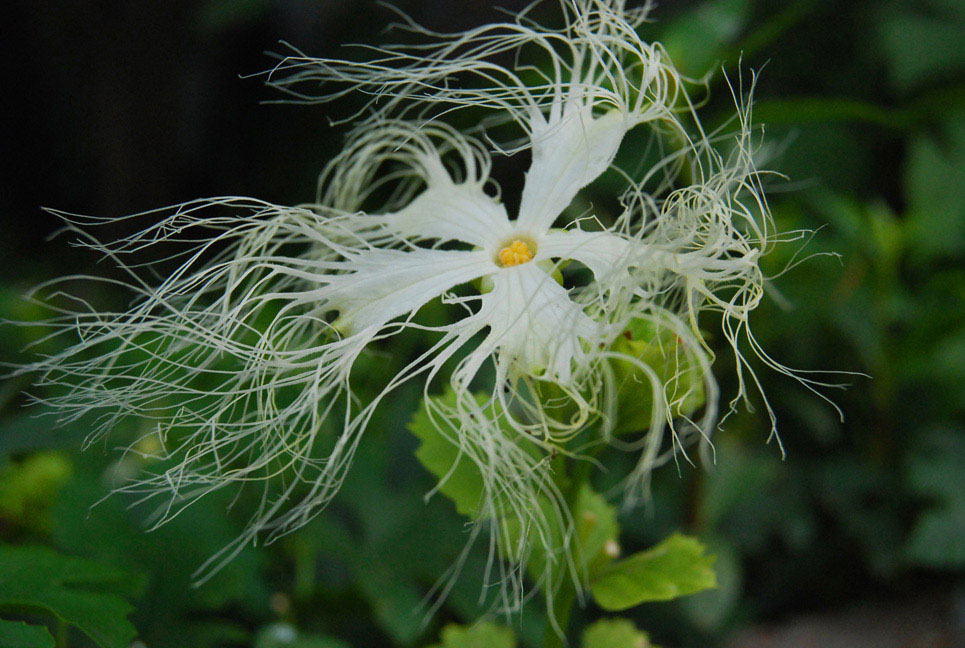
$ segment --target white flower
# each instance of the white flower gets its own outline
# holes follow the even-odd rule
[[[260,502],[243,536],[210,564],[226,560],[258,534],[273,538],[302,526],[334,497],[375,408],[401,384],[418,378],[427,394],[441,380],[455,392],[454,405],[428,400],[441,429],[480,470],[487,488],[477,516],[495,535],[509,517],[549,545],[552,525],[568,525],[566,508],[553,482],[548,459],[592,420],[601,421],[601,441],[607,441],[616,399],[612,344],[633,322],[646,321],[678,338],[677,372],[694,374],[708,401],[700,421],[675,422],[683,395],[670,396],[655,367],[625,354],[654,398],[650,431],[632,446],[643,449],[629,492],[640,494],[650,471],[688,436],[707,437],[715,423],[717,389],[697,320],[702,311],[719,310],[734,350],[761,295],[764,279],[756,263],[770,235],[745,123],[728,157],[716,153],[705,135],[690,141],[684,119],[700,132],[680,78],[659,46],[642,42],[635,31],[650,7],[628,10],[621,0],[563,0],[565,28],[549,31],[524,19],[443,37],[431,48],[387,49],[366,64],[292,57],[278,67],[293,75],[277,84],[295,93],[306,83],[341,83],[373,94],[370,117],[349,136],[347,148],[324,169],[316,204],[289,208],[237,197],[189,202],[134,236],[112,244],[88,243],[127,269],[137,299],[122,313],[66,304],[50,323],[58,333],[77,337],[71,348],[36,364],[52,394],[45,399],[69,420],[94,413],[96,439],[128,417],[155,421],[149,434],[163,442],[156,473],[119,489],[162,499],[159,524],[205,494],[233,485],[261,489]],[[638,182],[628,179],[618,218],[573,217],[565,212],[582,189],[610,168],[628,131],[644,124],[676,146]],[[492,143],[507,127],[516,134],[495,146],[502,152],[532,152],[517,214],[509,215],[490,176],[491,154],[479,139],[447,125],[439,117],[460,108],[487,109],[491,117],[480,126]],[[425,331],[432,343],[398,369],[377,372],[373,360],[389,340],[407,331]],[[123,263],[124,256],[162,242],[182,244],[174,271],[157,271],[160,282]],[[509,69],[492,59],[533,50],[542,67]],[[375,398],[360,401],[351,384],[383,377]],[[440,324],[421,317],[426,306],[449,304],[449,319]],[[563,282],[560,270],[567,263],[586,269],[582,280]],[[511,562],[524,562],[530,546],[505,547]],[[540,396],[549,389],[570,406],[557,409]],[[102,222],[64,214],[74,227]],[[694,182],[671,191],[683,170]],[[517,582],[521,572],[509,568],[502,582]],[[676,442],[664,449],[667,428]],[[155,211],[129,218],[158,218]]]

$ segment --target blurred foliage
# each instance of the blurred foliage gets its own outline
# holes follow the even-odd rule
[[[139,587],[138,580],[125,572],[83,559],[61,555],[46,547],[30,546],[2,546],[0,550],[0,609],[13,610],[41,610],[54,616],[61,623],[77,628],[102,648],[126,648],[138,633],[126,618],[133,608],[124,598],[137,594]]]
[[[603,619],[589,626],[584,633],[582,647],[587,648],[651,648],[652,646],[647,635],[635,628],[633,624],[623,619]]]
[[[621,620],[605,620],[593,599],[575,614],[585,648],[650,645],[648,635],[663,646],[712,646],[751,622],[871,597],[949,596],[965,574],[965,127],[965,8],[959,0],[847,1],[712,0],[661,6],[644,35],[663,40],[679,65],[697,78],[709,72],[708,125],[724,124],[734,105],[719,67],[749,88],[749,70],[759,70],[754,117],[767,125],[767,166],[787,176],[768,179],[771,203],[779,230],[814,232],[767,257],[772,297],[752,321],[757,339],[779,361],[801,369],[864,373],[832,375],[846,390],[824,389],[845,415],[789,378],[760,369],[787,458],[773,441],[763,403],[729,418],[715,440],[714,466],[670,465],[655,474],[652,502],[643,510],[617,512],[603,498],[634,459],[617,453],[604,455],[584,503],[601,522],[601,542],[616,535],[630,557],[679,531],[696,536],[715,558],[716,588],[672,603],[632,607]],[[142,467],[138,458],[97,445],[82,453],[83,423],[54,429],[50,419],[23,413],[22,382],[10,381],[0,394],[0,644],[15,646],[124,646],[135,634],[150,648],[246,646],[277,648],[540,646],[546,610],[530,604],[521,618],[476,624],[487,547],[478,546],[466,556],[462,574],[434,616],[425,616],[465,546],[464,517],[472,497],[446,491],[424,502],[446,460],[430,459],[442,447],[407,431],[419,394],[402,394],[379,411],[336,503],[306,528],[269,546],[250,546],[199,588],[197,568],[238,534],[245,502],[211,496],[186,510],[170,524],[150,532],[151,509],[109,494],[115,481]],[[252,130],[230,117],[191,129],[213,129],[211,149],[186,147],[196,159],[228,150],[223,192],[250,181],[276,194],[311,178],[337,141],[324,124],[324,109],[301,108],[305,120]],[[264,35],[306,24],[306,5],[298,0],[217,0],[173,16],[230,54],[223,39],[237,39],[256,51],[273,46]],[[32,283],[85,268],[73,253],[31,256],[14,227],[2,250],[21,262],[0,287],[0,317],[19,321],[37,316],[18,296]],[[71,175],[44,203],[71,209],[128,202],[79,198],[87,184]],[[6,328],[0,342],[0,361],[16,362],[24,345],[40,340],[36,329]],[[154,185],[137,184],[137,195],[176,201],[195,195],[194,179],[169,196]],[[372,26],[369,2],[339,11],[337,24]],[[399,2],[418,17],[447,18],[437,2]],[[98,137],[77,126],[65,150],[82,150]],[[183,81],[191,95],[212,95],[202,74]],[[719,344],[723,394],[736,389],[728,380],[726,344]],[[254,143],[239,156],[233,147],[250,131]],[[70,113],[42,113],[71,130]],[[224,107],[245,103],[222,87]],[[72,103],[54,94],[43,111]],[[252,71],[248,60],[232,64],[231,73]],[[145,124],[159,112],[153,104],[141,117]],[[605,570],[640,559],[631,557],[600,567]]]

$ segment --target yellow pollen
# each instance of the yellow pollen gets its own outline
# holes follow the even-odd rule
[[[533,253],[524,241],[516,239],[510,245],[501,249],[498,254],[498,259],[503,267],[510,267],[522,264],[533,260]]]

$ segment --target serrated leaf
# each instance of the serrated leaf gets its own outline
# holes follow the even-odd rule
[[[0,608],[35,609],[46,611],[70,626],[76,627],[102,648],[127,648],[138,633],[126,617],[134,608],[121,596],[132,596],[139,590],[138,579],[132,579],[128,573],[84,559],[62,555],[44,547],[18,546],[2,546],[0,550]]]
[[[605,609],[613,611],[624,610],[645,602],[670,600],[716,587],[716,577],[712,568],[714,557],[706,554],[704,546],[694,538],[675,534],[653,548],[612,563],[591,582],[591,591],[598,604]]]
[[[647,634],[637,629],[632,622],[624,619],[602,619],[589,626],[584,632],[582,648],[652,648]]]
[[[742,589],[742,575],[739,555],[736,550],[725,542],[718,541],[709,545],[716,557],[714,565],[718,587],[698,593],[683,599],[680,603],[680,608],[697,629],[708,634],[720,632],[732,618],[741,601]]]
[[[225,513],[230,503],[227,493],[213,495],[198,502],[169,523],[150,533],[144,533],[145,518],[152,511],[147,508],[128,508],[120,497],[109,497],[90,509],[109,493],[101,479],[104,468],[92,469],[80,465],[77,474],[62,490],[54,509],[53,539],[61,549],[125,570],[149,575],[149,584],[141,598],[134,619],[143,641],[153,648],[206,648],[231,644],[239,632],[248,632],[226,617],[207,613],[231,607],[250,615],[267,608],[269,593],[260,578],[264,549],[248,547],[222,569],[203,587],[192,587],[193,574],[205,560],[236,537],[238,529]],[[87,453],[83,458],[94,461],[96,453]],[[171,634],[170,627],[178,627],[179,633]]]
[[[517,642],[514,634],[511,629],[499,626],[490,622],[483,622],[467,627],[453,624],[447,625],[441,633],[442,642],[428,648],[516,648]]]
[[[29,625],[25,623],[0,620],[0,645],[4,648],[54,648],[56,642],[45,627]]]
[[[456,430],[440,431],[430,417],[424,401],[407,428],[422,442],[415,454],[424,467],[442,481],[439,491],[453,501],[459,513],[471,517],[476,517],[483,496],[484,486],[482,475],[473,463],[461,454],[459,448],[446,436],[450,433],[455,439]],[[456,401],[454,392],[449,391],[439,399],[443,405],[455,407]]]

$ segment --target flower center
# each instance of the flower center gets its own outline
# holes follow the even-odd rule
[[[497,257],[500,264],[504,267],[513,267],[531,261],[534,255],[527,243],[520,239],[516,239],[509,245],[503,248],[498,252]]]

